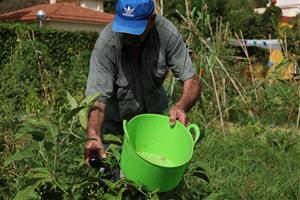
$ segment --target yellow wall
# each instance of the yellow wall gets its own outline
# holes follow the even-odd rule
[[[270,60],[273,64],[270,68],[268,72],[267,77],[274,79],[286,80],[291,79],[293,78],[294,68],[294,64],[287,60],[284,56],[281,50],[272,50],[270,56]]]

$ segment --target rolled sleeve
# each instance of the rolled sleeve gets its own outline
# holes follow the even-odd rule
[[[179,80],[184,81],[194,76],[195,74],[195,69],[193,65],[187,49],[185,44],[179,32],[177,31],[171,35],[168,42],[167,51],[167,63],[176,78],[181,79]]]
[[[109,46],[101,43],[101,39],[100,41],[99,38],[92,53],[90,61],[90,66],[85,95],[88,96],[92,95],[96,93],[100,93],[99,101],[106,103],[109,98],[113,95],[114,85],[115,64],[114,53],[113,49]]]

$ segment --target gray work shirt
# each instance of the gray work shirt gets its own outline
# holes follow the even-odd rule
[[[115,121],[120,121],[123,119],[129,119],[139,114],[146,113],[162,113],[168,106],[166,94],[162,85],[170,68],[175,77],[183,81],[187,80],[195,75],[195,69],[192,64],[188,51],[181,35],[173,24],[169,20],[158,14],[156,17],[154,26],[148,34],[143,44],[140,63],[133,59],[132,52],[122,44],[123,33],[116,33],[112,31],[112,23],[108,24],[102,31],[96,42],[90,61],[90,68],[85,95],[88,96],[100,92],[101,94],[98,100],[107,104],[106,114],[106,118]]]

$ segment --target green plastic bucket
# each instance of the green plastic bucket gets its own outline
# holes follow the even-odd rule
[[[121,169],[125,177],[137,184],[141,184],[146,191],[153,191],[155,190],[161,192],[169,191],[178,185],[184,173],[193,154],[193,151],[195,144],[199,138],[200,134],[198,126],[194,124],[192,124],[186,127],[177,121],[173,127],[170,126],[169,117],[155,114],[143,114],[135,117],[128,122],[124,119],[123,126],[125,135],[121,155]],[[192,128],[194,130],[195,138],[193,139],[191,132]]]

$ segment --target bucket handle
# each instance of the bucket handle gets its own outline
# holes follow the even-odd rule
[[[187,128],[190,133],[191,133],[191,131],[193,128],[195,135],[193,139],[193,149],[198,140],[200,136],[200,131],[198,125],[194,124],[190,124]]]
[[[129,135],[127,129],[127,120],[123,120],[123,127],[124,133],[128,141],[131,141],[129,139]]]

